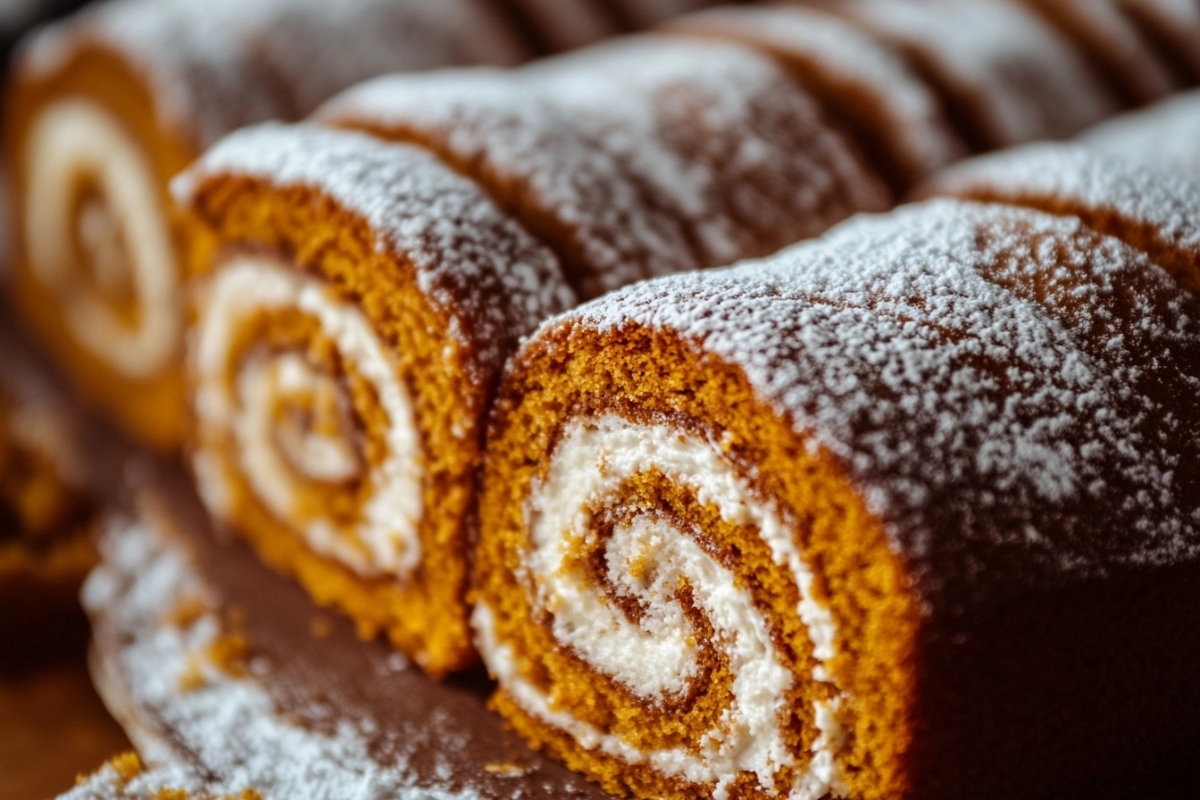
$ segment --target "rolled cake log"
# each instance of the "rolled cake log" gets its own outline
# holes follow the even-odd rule
[[[544,324],[516,355],[498,392],[482,480],[473,619],[484,661],[500,685],[493,704],[525,737],[617,793],[650,798],[987,798],[1152,795],[1196,740],[1200,635],[1188,622],[1200,608],[1200,464],[1195,387],[1200,375],[1200,304],[1142,252],[1066,216],[1007,206],[940,200],[846,223],[822,239],[740,267],[652,280],[593,301]]]
[[[1035,209],[1046,213],[1078,219],[1091,228],[1145,252],[1152,261],[1192,292],[1200,292],[1200,218],[1195,214],[1200,205],[1200,174],[1170,172],[1138,159],[1098,152],[1086,143],[1042,144],[974,159],[944,171],[917,191],[916,197],[950,196]],[[1196,116],[1200,118],[1200,105],[1193,101]]]
[[[196,422],[194,466],[201,491],[214,514],[246,535],[269,564],[298,577],[319,602],[337,605],[353,616],[365,636],[384,631],[430,673],[438,676],[472,662],[464,602],[467,562],[466,518],[473,495],[473,473],[481,457],[483,423],[499,371],[519,340],[545,318],[577,302],[552,254],[503,213],[473,184],[416,147],[389,144],[355,132],[269,125],[245,129],[218,143],[178,180],[177,196],[213,244],[196,264],[195,323],[190,362]]]
[[[21,52],[8,93],[5,123],[15,222],[13,289],[19,311],[76,382],[82,394],[147,443],[167,448],[179,445],[183,423],[181,241],[187,233],[167,202],[166,182],[217,138],[239,126],[272,118],[297,119],[346,86],[383,72],[464,63],[512,63],[527,55],[525,46],[482,0],[352,0],[348,2],[243,0],[196,3],[186,0],[120,0],[95,6],[34,36]]]
[[[740,258],[764,255],[817,233],[857,211],[886,209],[893,201],[892,193],[863,159],[855,142],[833,125],[815,101],[773,59],[736,44],[647,35],[626,38],[510,71],[478,69],[389,76],[366,82],[331,100],[314,117],[322,123],[363,130],[385,139],[419,144],[476,181],[507,211],[556,252],[578,294],[590,298],[646,277],[727,264]]]
[[[741,42],[767,52],[798,78],[830,114],[841,123],[863,144],[864,157],[900,192],[966,153],[966,148],[945,115],[941,99],[899,52],[846,20],[803,6],[763,6],[759,7],[725,7],[682,17],[669,23],[666,30]]]
[[[1132,20],[1138,31],[1160,58],[1164,59],[1185,86],[1200,82],[1200,6],[1186,0],[1118,0],[1118,5],[1128,18]]]
[[[814,7],[839,15],[903,52],[923,77],[937,89],[956,128],[975,150],[991,150],[1033,140],[1068,137],[1114,113],[1122,105],[1117,94],[1097,76],[1075,43],[1017,0],[896,0],[881,3],[862,0],[847,2],[813,2]]]
[[[1034,9],[1079,45],[1093,67],[1130,104],[1137,105],[1158,100],[1178,88],[1180,77],[1171,74],[1167,53],[1160,42],[1147,37],[1139,24],[1148,22],[1144,14],[1139,17],[1133,11],[1139,4],[1119,0],[1019,0]],[[1181,33],[1196,33],[1196,15],[1176,12],[1171,16],[1175,24],[1190,22],[1192,27],[1179,29]],[[1160,2],[1140,4],[1145,9],[1168,4]]]

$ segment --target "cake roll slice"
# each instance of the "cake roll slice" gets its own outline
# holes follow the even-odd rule
[[[478,69],[389,76],[364,83],[329,101],[314,117],[321,123],[367,131],[384,139],[420,144],[481,184],[496,201],[557,253],[579,295],[590,298],[638,279],[725,264],[740,258],[763,255],[820,232],[856,211],[885,209],[893,202],[892,192],[862,157],[860,148],[772,58],[745,47],[723,42],[645,35],[622,39],[509,71]]]
[[[299,119],[334,93],[358,81],[386,72],[465,63],[513,63],[527,56],[526,46],[484,0],[350,0],[346,2],[255,0],[116,0],[99,4],[34,35],[20,51],[6,98],[5,133],[14,217],[12,288],[18,311],[78,385],[79,392],[146,443],[170,449],[179,446],[183,427],[181,241],[188,234],[168,203],[166,182],[216,139],[242,125],[274,118]]]
[[[195,251],[194,330],[189,363],[194,402],[194,472],[208,505],[218,518],[247,536],[268,563],[300,580],[320,603],[337,605],[354,617],[365,637],[382,631],[434,676],[472,663],[464,596],[468,561],[466,524],[493,386],[507,357],[539,321],[576,303],[554,255],[496,207],[478,188],[420,148],[386,143],[356,132],[270,124],[242,130],[210,149],[176,184],[176,195],[211,245]]]
[[[758,263],[649,281],[605,296],[545,323],[511,361],[496,399],[482,481],[472,617],[484,661],[500,685],[493,704],[525,737],[618,794],[650,798],[899,798],[1124,797],[1152,794],[1178,772],[1196,738],[1200,635],[1188,621],[1200,610],[1200,427],[1194,399],[1200,372],[1200,304],[1142,251],[1071,218],[1007,205],[939,200],[847,222],[822,238]]]
[[[937,89],[957,130],[975,150],[990,150],[1039,139],[1068,137],[1113,113],[1123,105],[1119,94],[1102,80],[1084,56],[1078,45],[1018,0],[891,0],[884,2],[853,0],[846,2],[814,2],[813,6],[842,16],[873,35],[901,50],[920,73]]]

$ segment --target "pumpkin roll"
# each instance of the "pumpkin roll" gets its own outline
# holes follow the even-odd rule
[[[97,5],[36,33],[21,49],[8,90],[5,125],[14,222],[14,268],[11,280],[17,309],[87,398],[146,443],[167,449],[179,446],[185,406],[181,360],[183,331],[181,246],[188,232],[167,197],[167,181],[219,137],[238,127],[263,120],[301,118],[334,93],[358,81],[386,72],[462,63],[512,63],[525,57],[527,48],[483,0],[351,0],[347,2],[256,0],[118,0]]]
[[[737,41],[764,51],[778,59],[863,146],[864,154],[892,186],[902,191],[966,153],[966,148],[947,118],[940,98],[898,51],[845,20],[802,6],[766,6],[758,7],[724,7],[682,17],[668,24],[668,31]]]
[[[1094,68],[1132,106],[1159,100],[1179,87],[1178,78],[1172,74],[1161,44],[1147,37],[1130,11],[1138,4],[1115,0],[1020,0],[1041,14],[1079,46]],[[1186,16],[1177,11],[1172,15],[1176,23],[1185,21]],[[1141,3],[1142,8],[1166,3]],[[1192,33],[1196,22],[1192,13]]]
[[[727,264],[740,258],[766,254],[821,231],[858,210],[880,210],[893,203],[891,192],[862,158],[854,142],[831,123],[816,103],[770,58],[735,44],[646,35],[625,38],[513,70],[468,69],[384,77],[363,83],[327,103],[314,117],[322,123],[363,130],[385,139],[422,145],[477,182],[507,211],[556,252],[579,295],[589,298],[646,277]]]
[[[492,704],[528,739],[618,794],[650,798],[1006,798],[1018,796],[1133,796],[1159,784],[1195,740],[1200,636],[1186,622],[1200,607],[1200,485],[1194,382],[1200,377],[1200,305],[1139,250],[1068,217],[994,204],[938,200],[855,221],[762,262],[647,281],[600,298],[545,323],[514,357],[498,392],[482,479],[473,620],[483,659],[500,686]]]
[[[1200,82],[1200,6],[1188,1],[1172,0],[1118,0],[1119,7],[1133,22],[1141,34],[1159,56],[1170,65],[1174,73],[1185,86]]]
[[[86,490],[85,465],[76,445],[77,422],[58,394],[9,333],[0,330],[0,641],[10,647],[0,647],[0,669],[18,665],[9,662],[64,652],[81,637],[70,635],[82,627],[77,598],[80,583],[97,559],[91,536],[93,504]]]
[[[319,603],[338,606],[355,618],[364,637],[384,632],[431,674],[440,675],[471,662],[464,595],[467,564],[466,519],[483,438],[482,427],[499,370],[519,340],[543,319],[576,303],[554,257],[474,186],[422,149],[386,143],[355,132],[268,123],[233,134],[209,150],[176,184],[176,196],[210,244],[195,251],[194,332],[189,354],[189,379],[194,389],[193,469],[206,504],[219,520],[245,534],[268,564],[298,578]]]
[[[1163,169],[1160,165],[1098,151],[1085,143],[1033,145],[968,161],[944,171],[916,192],[918,196],[948,196],[1020,206],[1078,219],[1088,226],[1140,250],[1192,292],[1200,292],[1200,220],[1195,211],[1200,208],[1200,174],[1180,174]],[[1200,104],[1192,101],[1195,116],[1200,118]]]
[[[957,130],[975,150],[992,150],[1031,140],[1069,137],[1121,108],[1120,96],[1100,79],[1075,43],[1021,3],[1008,0],[941,0],[937,2],[852,0],[848,2],[816,2],[814,6],[844,17],[904,53],[923,77],[936,87]]]

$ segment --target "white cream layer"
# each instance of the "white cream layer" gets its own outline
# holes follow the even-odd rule
[[[813,679],[830,681],[826,664],[833,656],[836,630],[830,612],[812,596],[813,574],[801,557],[793,535],[775,511],[758,500],[716,447],[664,425],[637,425],[615,415],[571,423],[553,452],[546,480],[531,491],[525,514],[530,543],[526,576],[537,588],[536,603],[552,613],[554,637],[596,667],[650,702],[683,692],[698,670],[691,629],[674,597],[679,578],[686,578],[729,659],[734,699],[720,728],[705,735],[698,754],[681,748],[645,753],[552,707],[549,698],[523,678],[510,648],[495,638],[490,609],[480,604],[473,617],[482,653],[496,679],[528,712],[569,733],[583,745],[693,782],[716,784],[715,798],[727,796],[727,784],[739,772],[750,771],[771,791],[777,770],[793,763],[779,727],[780,696],[792,685],[793,674],[776,658],[766,622],[747,591],[734,585],[734,576],[687,535],[662,519],[644,517],[616,528],[605,549],[609,580],[618,592],[637,598],[649,610],[640,624],[632,623],[569,558],[593,543],[591,509],[601,508],[626,479],[653,468],[691,487],[701,503],[715,505],[727,522],[754,527],[771,548],[775,561],[792,571],[802,596],[797,610],[805,623],[819,663]],[[812,745],[810,762],[787,794],[794,799],[815,800],[841,787],[834,756],[844,737],[836,718],[836,702],[815,704],[820,736]]]
[[[335,559],[363,575],[385,573],[405,578],[422,558],[417,526],[422,515],[422,465],[418,432],[410,399],[394,361],[360,309],[336,296],[328,286],[272,258],[239,253],[226,259],[199,293],[197,331],[190,353],[199,431],[195,469],[202,496],[219,507],[210,509],[221,518],[230,512],[220,506],[229,496],[234,474],[240,476],[274,515],[292,525],[314,551]],[[350,541],[330,519],[298,519],[308,481],[338,482],[352,478],[363,468],[349,430],[344,437],[295,429],[273,412],[289,396],[347,391],[311,366],[300,354],[289,352],[238,360],[232,351],[236,333],[254,314],[292,308],[315,319],[344,362],[371,386],[386,417],[385,459],[369,473],[370,492]],[[232,442],[236,463],[224,461],[225,442]]]
[[[59,298],[68,328],[78,345],[121,374],[133,379],[154,378],[178,352],[181,334],[178,266],[156,176],[138,143],[105,108],[89,100],[74,98],[55,102],[40,113],[30,129],[27,139],[29,176],[26,188],[23,225],[30,269],[36,279]],[[77,232],[92,252],[97,283],[127,283],[132,289],[138,313],[135,326],[120,318],[94,287],[80,281],[74,250]],[[77,188],[80,175],[95,181],[106,205],[102,208],[85,208],[77,219]],[[113,252],[121,241],[124,253]]]

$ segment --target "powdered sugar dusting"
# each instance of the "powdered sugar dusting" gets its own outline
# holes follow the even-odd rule
[[[1075,46],[1018,3],[999,0],[952,0],[935,4],[905,0],[883,3],[856,0],[831,6],[863,24],[868,29],[914,54],[917,62],[925,65],[927,72],[963,105],[981,145],[994,148],[1037,139],[1067,137],[1117,111],[1116,99],[1097,80]]]
[[[1111,569],[1163,564],[1200,555],[1196,452],[1200,452],[1195,420],[1168,398],[1197,396],[1200,374],[1194,354],[1200,353],[1200,314],[1168,277],[1135,251],[1072,220],[1027,210],[936,200],[878,217],[862,217],[767,261],[643,283],[586,305],[548,326],[573,324],[610,331],[629,324],[674,330],[701,349],[742,367],[752,384],[814,442],[838,458],[873,510],[885,521],[892,545],[908,560],[927,606],[951,611],[955,599],[1013,584],[1043,585],[1098,576]]]
[[[376,235],[376,248],[397,254],[415,267],[418,287],[453,320],[452,330],[478,349],[486,371],[497,370],[518,340],[545,318],[574,304],[576,298],[564,284],[556,259],[517,224],[502,214],[470,181],[451,172],[428,153],[415,147],[388,144],[354,132],[326,130],[312,126],[269,123],[234,133],[219,143],[173,183],[173,191],[181,204],[195,203],[206,182],[228,175],[244,175],[268,181],[278,187],[307,186],[323,192],[347,210],[364,218]]]
[[[1119,117],[1096,127],[1080,138],[1081,142],[1091,148],[1109,155],[1126,158],[1200,175],[1200,107],[1200,91],[1194,90],[1164,101],[1146,109]]]
[[[770,59],[738,46],[651,36],[629,38],[509,72],[465,71],[384,78],[356,87],[318,112],[319,119],[427,144],[482,182],[530,227],[555,243],[584,295],[593,295],[644,277],[728,263],[740,257],[763,254],[819,231],[856,210],[883,209],[891,200],[884,186],[861,164],[841,135],[827,125],[815,103]]]
[[[186,546],[154,521],[112,522],[102,541],[104,563],[85,585],[84,601],[96,625],[101,656],[113,662],[107,672],[118,676],[125,702],[168,730],[176,759],[121,788],[105,771],[69,798],[121,798],[166,780],[174,788],[193,788],[199,783],[187,773],[209,776],[202,788],[217,795],[255,789],[266,800],[290,800],[301,797],[356,800],[473,800],[480,796],[473,790],[454,791],[437,786],[417,786],[404,763],[379,763],[368,752],[367,737],[374,721],[345,715],[327,731],[317,732],[277,711],[269,690],[259,682],[253,662],[248,676],[236,678],[206,663],[201,656],[223,629],[219,614],[208,612],[182,626],[169,622],[169,610],[199,597],[217,607],[209,587],[191,561]],[[182,691],[179,678],[197,663],[204,664],[203,685]]]
[[[337,0],[204,0],[118,0],[96,6],[42,32],[29,46],[24,67],[43,74],[57,70],[82,44],[95,41],[115,50],[140,71],[152,88],[161,123],[203,147],[237,127],[273,118],[298,119],[341,88],[378,74],[456,64],[486,63],[511,64],[527,57],[524,47],[482,0]]]
[[[131,778],[126,778],[110,765],[106,765],[79,783],[72,789],[60,796],[60,800],[160,800],[170,792],[186,792],[197,800],[202,798],[219,796],[206,782],[185,766],[175,763],[168,763],[144,770]]]
[[[1153,256],[1188,254],[1193,264],[1200,264],[1200,191],[1199,175],[1182,175],[1139,162],[1127,157],[1096,152],[1087,138],[1084,144],[1041,144],[971,160],[943,172],[919,193],[926,195],[948,195],[1028,205],[1116,221]],[[1153,246],[1146,241],[1153,235]]]

